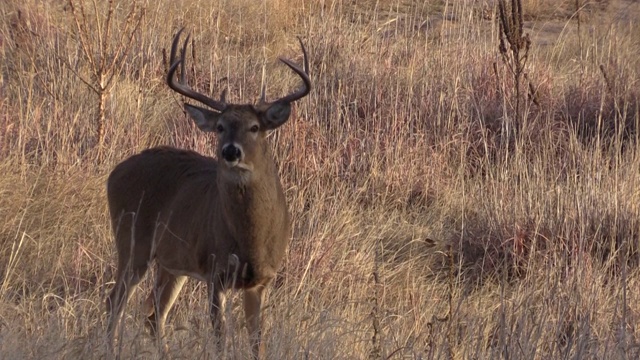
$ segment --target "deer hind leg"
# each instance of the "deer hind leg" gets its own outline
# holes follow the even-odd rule
[[[148,270],[151,253],[151,244],[145,240],[149,237],[145,235],[151,233],[150,229],[140,226],[135,228],[136,214],[124,214],[117,218],[112,219],[112,224],[115,234],[115,240],[118,256],[116,283],[106,300],[106,307],[108,318],[107,328],[108,346],[112,351],[115,334],[115,330],[127,302],[136,287],[143,278]]]
[[[164,335],[164,327],[167,316],[187,279],[185,276],[176,276],[159,266],[156,284],[154,289],[149,296],[146,302],[148,310],[148,320],[147,324],[152,335],[156,335],[160,340]]]
[[[107,329],[108,345],[112,350],[114,341],[116,327],[128,300],[138,284],[144,276],[148,267],[146,261],[143,265],[134,267],[129,264],[125,265],[119,264],[118,268],[118,272],[115,285],[106,300],[106,307],[108,318]]]
[[[246,322],[251,346],[252,356],[255,359],[261,358],[261,355],[263,351],[261,344],[261,308],[263,300],[265,286],[259,285],[244,291],[244,302],[243,300]]]

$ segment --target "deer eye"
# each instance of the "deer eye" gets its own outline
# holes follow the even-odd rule
[[[224,132],[224,128],[223,125],[219,124],[216,126],[216,130],[219,134],[220,133]]]
[[[255,133],[259,131],[259,126],[257,125],[253,125],[250,129],[251,132]]]

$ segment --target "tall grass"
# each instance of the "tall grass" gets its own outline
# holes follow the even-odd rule
[[[296,79],[276,58],[299,56],[296,35],[303,37],[310,55],[313,93],[296,105],[292,119],[271,137],[295,224],[287,260],[268,297],[264,318],[267,352],[270,358],[352,359],[637,358],[640,354],[640,274],[640,181],[638,143],[640,61],[638,32],[639,4],[627,0],[600,1],[580,8],[581,30],[577,29],[574,0],[549,8],[546,1],[524,1],[524,30],[532,39],[526,71],[534,90],[518,92],[498,49],[499,29],[493,2],[319,1],[176,1],[139,2],[145,13],[104,102],[104,147],[95,146],[96,119],[100,113],[100,98],[81,80],[92,77],[71,8],[66,2],[6,1],[0,5],[0,355],[4,358],[97,358],[105,356],[104,297],[112,285],[115,260],[103,186],[111,167],[128,156],[153,145],[168,144],[212,154],[214,138],[197,131],[181,110],[181,100],[163,84],[167,66],[163,53],[177,29],[186,25],[194,40],[195,52],[189,55],[191,86],[217,95],[226,85],[232,102],[254,102],[261,89],[264,68],[268,96],[275,98],[296,86]],[[135,294],[125,316],[122,357],[215,357],[203,286],[192,281],[185,287],[169,319],[168,355],[146,335],[139,305],[153,280],[151,275]],[[229,298],[229,330],[237,333],[225,349],[229,358],[248,358],[248,341],[237,298]],[[126,23],[130,5],[115,1],[113,24]],[[97,2],[80,0],[90,18],[107,16]],[[522,115],[519,132],[508,131],[518,101]],[[93,37],[101,30],[91,22],[85,30]],[[535,94],[537,105],[526,94]]]

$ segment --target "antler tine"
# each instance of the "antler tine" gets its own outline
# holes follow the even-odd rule
[[[179,41],[178,41],[181,34],[184,30],[186,28],[182,27],[175,36],[173,40],[170,54],[169,65],[171,67],[173,66],[176,60],[175,59],[177,48]]]
[[[261,92],[259,100],[260,103],[265,103],[266,101],[266,84],[263,83],[261,87]]]
[[[187,47],[190,39],[190,34],[188,34],[186,39],[185,40],[181,49],[180,56],[181,61],[180,70],[180,75],[179,73],[180,78],[179,82],[182,84],[186,85],[186,68],[185,64],[186,54]]]
[[[217,101],[201,93],[199,93],[191,89],[186,83],[186,75],[185,66],[186,50],[190,36],[188,36],[180,52],[180,59],[175,59],[180,36],[184,29],[183,27],[175,36],[172,45],[170,57],[171,65],[167,74],[166,80],[169,87],[178,93],[192,99],[202,103],[212,108],[221,112],[225,110],[227,105],[222,98],[222,101]],[[181,71],[180,78],[177,82],[176,80],[175,72],[180,65]]]
[[[220,97],[220,101],[224,103],[226,101],[226,97],[228,89],[228,88],[225,87],[222,91]]]
[[[307,53],[303,42],[299,36],[298,38],[303,54],[303,64],[304,70],[300,68],[289,59],[280,58],[280,60],[293,70],[297,74],[300,76],[303,82],[303,87],[288,95],[275,101],[276,102],[290,103],[300,99],[310,93],[311,87],[311,82],[308,73],[309,66]]]
[[[297,38],[300,44],[301,48],[303,52],[303,61],[304,71],[307,75],[309,72],[309,65],[307,53],[306,49],[300,36],[297,36]]]

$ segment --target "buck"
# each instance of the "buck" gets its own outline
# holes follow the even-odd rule
[[[304,70],[287,59],[280,59],[302,79],[303,86],[290,94],[272,102],[265,102],[264,87],[258,104],[232,104],[225,102],[225,92],[216,100],[191,89],[185,81],[185,55],[189,37],[185,42],[176,61],[176,56],[182,30],[173,38],[167,81],[169,87],[178,93],[208,106],[213,110],[184,103],[184,108],[200,130],[217,133],[216,159],[190,151],[167,147],[159,147],[146,150],[125,160],[115,167],[107,181],[107,194],[118,257],[115,284],[106,301],[108,318],[107,333],[109,344],[113,344],[116,327],[128,299],[154,260],[157,266],[156,284],[146,302],[149,308],[148,324],[152,332],[162,339],[166,317],[188,276],[206,282],[209,296],[209,311],[218,345],[223,339],[221,304],[225,289],[244,289],[244,309],[253,358],[259,358],[261,337],[261,307],[265,290],[276,275],[290,238],[290,223],[288,209],[275,162],[266,137],[268,132],[281,126],[288,120],[293,102],[302,98],[310,92],[311,82],[309,78],[307,53],[301,40]],[[176,73],[179,66],[181,71],[178,81]]]

